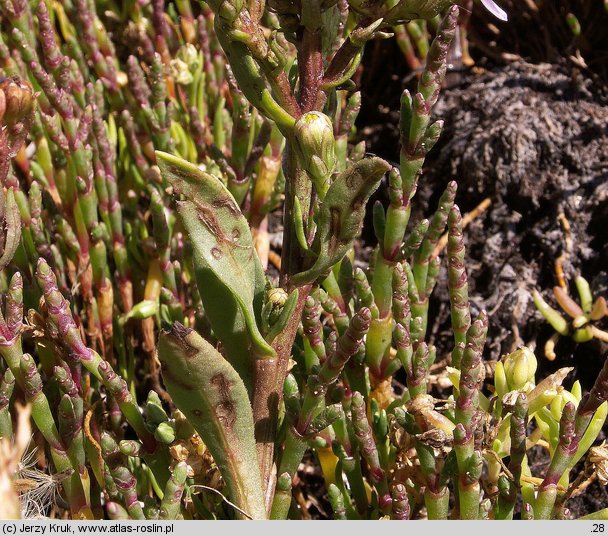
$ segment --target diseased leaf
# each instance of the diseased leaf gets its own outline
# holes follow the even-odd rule
[[[255,443],[253,415],[246,388],[236,371],[215,348],[196,332],[177,323],[170,330],[161,332],[158,353],[164,382],[173,401],[199,434],[211,453],[226,483],[229,499],[254,519],[266,519],[266,513]]]
[[[219,179],[201,170],[189,162],[163,152],[157,152],[157,160],[163,176],[173,187],[175,194],[183,196],[185,200],[177,200],[177,210],[191,241],[194,253],[197,282],[205,311],[217,336],[226,350],[227,355],[241,374],[250,369],[251,354],[259,357],[274,356],[274,351],[263,338],[258,328],[265,284],[265,277],[254,247],[248,224],[232,196]],[[247,329],[246,335],[242,328],[243,323]]]
[[[319,208],[317,220],[317,230],[312,248],[317,257],[312,267],[305,271],[295,275],[292,280],[297,286],[312,282],[329,270],[335,264],[340,261],[352,245],[353,240],[358,236],[362,225],[367,201],[378,186],[383,175],[390,169],[390,165],[385,161],[377,157],[368,157],[354,163],[334,180]]]

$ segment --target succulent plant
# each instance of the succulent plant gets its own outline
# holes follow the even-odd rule
[[[320,464],[335,519],[411,518],[513,519],[521,498],[523,516],[545,519],[565,516],[566,503],[578,482],[570,482],[569,472],[585,455],[594,468],[600,451],[590,451],[607,416],[608,364],[589,393],[583,396],[580,383],[565,389],[566,368],[537,383],[535,355],[526,347],[504,357],[488,377],[483,355],[489,320],[485,311],[471,317],[462,218],[456,203],[457,185],[450,181],[430,218],[410,223],[411,207],[426,156],[441,134],[442,122],[430,119],[446,74],[448,52],[457,31],[458,8],[449,1],[293,1],[125,2],[0,0],[0,171],[1,187],[0,290],[3,295],[0,317],[0,451],[15,437],[18,456],[31,457],[22,437],[29,414],[51,473],[20,489],[21,513],[7,503],[6,516],[29,515],[38,500],[37,514],[48,514],[42,482],[51,481],[73,519],[284,519],[298,516],[292,493],[300,463],[308,450]],[[398,166],[370,154],[351,137],[362,98],[355,81],[365,44],[406,26],[410,35],[431,19],[438,21],[436,36],[426,48],[415,92],[404,91],[401,100],[401,152]],[[440,242],[446,231],[448,284],[454,342],[446,368],[429,336],[429,301],[441,271]],[[592,304],[583,292],[581,307],[559,295],[563,308],[573,314],[572,333],[589,330],[604,302]],[[367,209],[372,211],[377,245],[366,270],[356,263],[357,243]],[[530,447],[545,448],[551,460],[543,475],[533,474],[527,460]],[[268,228],[271,212],[283,218],[280,260],[271,249]],[[369,198],[386,177],[389,204],[369,207]],[[25,479],[13,462],[0,468],[0,479],[15,483]],[[446,390],[444,401],[431,395],[439,377]],[[481,2],[500,18],[505,15],[492,1]],[[401,389],[394,380],[398,372],[406,379]]]

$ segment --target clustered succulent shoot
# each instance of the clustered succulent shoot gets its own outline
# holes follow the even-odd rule
[[[485,311],[472,318],[469,302],[462,219],[456,203],[456,183],[450,182],[430,218],[410,222],[411,206],[425,158],[441,134],[442,123],[430,118],[445,76],[448,51],[457,31],[458,9],[448,0],[224,0],[58,1],[0,0],[0,113],[1,245],[0,384],[0,453],[15,440],[25,460],[0,464],[0,478],[12,480],[21,500],[20,514],[50,515],[59,507],[75,519],[286,519],[300,516],[292,494],[300,464],[308,451],[320,466],[335,519],[493,519],[569,517],[567,502],[584,482],[570,479],[570,470],[585,457],[587,479],[606,474],[604,451],[594,445],[607,414],[608,363],[587,395],[576,382],[569,390],[563,385],[569,368],[536,383],[536,356],[526,347],[504,357],[491,372],[482,358],[489,319]],[[362,101],[355,78],[366,42],[419,27],[435,20],[435,37],[425,48],[416,92],[401,96],[401,161],[395,166],[366,153],[365,142],[353,143],[354,124]],[[440,240],[446,229],[448,282],[454,343],[447,362],[428,339],[429,303],[442,263]],[[377,244],[367,270],[355,263],[356,246],[369,198],[386,176],[390,203],[372,207]],[[269,214],[282,214],[283,234],[279,259],[270,243]],[[533,473],[527,459],[531,449],[542,449],[551,461],[541,474]],[[34,444],[25,446],[23,436],[30,410]],[[445,387],[443,400],[431,395],[439,380]],[[506,16],[491,0],[482,1],[498,17]],[[54,495],[40,507],[43,483]],[[593,321],[594,314],[584,302],[581,313]]]
[[[553,361],[556,356],[554,349],[560,335],[569,336],[577,343],[587,342],[595,338],[608,343],[608,332],[600,328],[599,323],[608,316],[608,308],[605,297],[599,296],[594,300],[589,283],[585,278],[579,275],[575,279],[575,284],[580,302],[580,306],[568,293],[567,286],[554,286],[553,291],[554,298],[563,311],[571,318],[570,322],[557,310],[552,307],[546,302],[538,291],[533,291],[533,299],[536,307],[541,314],[550,324],[556,332],[547,342],[544,349],[546,357]]]

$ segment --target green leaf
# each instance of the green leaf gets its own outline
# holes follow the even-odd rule
[[[186,199],[177,201],[177,211],[188,234],[194,250],[196,278],[205,311],[216,335],[226,350],[227,356],[243,376],[250,370],[252,353],[258,357],[274,357],[274,351],[261,335],[258,327],[266,279],[253,245],[253,241],[247,221],[230,193],[219,179],[201,170],[196,166],[180,158],[161,152],[157,152],[157,160],[163,176],[173,188],[176,195],[180,195]]]
[[[251,396],[253,391],[253,359],[250,351],[251,345],[251,339],[240,304],[231,292],[227,290],[215,273],[196,259],[194,260],[195,278],[199,288],[205,288],[204,295],[201,294],[202,303],[207,317],[212,324],[214,333],[222,344],[222,352],[244,381]],[[221,307],[216,306],[221,303]]]
[[[390,165],[385,161],[377,157],[367,157],[352,164],[333,181],[319,209],[317,217],[317,230],[312,248],[317,257],[313,265],[309,269],[294,276],[293,281],[297,286],[312,282],[325,273],[345,255],[360,232],[368,199],[378,186],[383,175],[390,170]]]
[[[249,516],[256,519],[266,519],[266,513],[261,478],[257,460],[253,415],[246,388],[236,371],[216,349],[196,332],[176,322],[170,331],[161,332],[159,343],[159,357],[164,382],[173,401],[199,434],[211,453],[226,483],[229,499]]]

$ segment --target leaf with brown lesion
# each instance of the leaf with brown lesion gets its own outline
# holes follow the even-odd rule
[[[259,329],[266,278],[256,253],[248,223],[231,194],[219,179],[184,160],[166,153],[157,152],[157,160],[164,178],[173,188],[174,193],[178,198],[176,204],[178,214],[192,244],[196,279],[205,312],[217,337],[221,343],[225,356],[244,380],[250,393],[254,358],[274,357],[274,351],[262,336]]]
[[[293,283],[299,286],[312,282],[330,270],[332,266],[339,262],[349,249],[360,231],[365,213],[365,207],[369,198],[378,186],[384,174],[390,169],[390,165],[385,161],[377,157],[367,157],[354,163],[334,180],[316,214],[317,228],[313,244],[311,248],[316,256],[314,263],[307,270],[293,276]]]
[[[161,363],[164,382],[175,404],[200,436],[212,455],[226,483],[230,499],[243,511],[253,518],[265,518],[266,514],[262,490],[261,477],[257,459],[253,415],[245,385],[235,369],[230,364],[214,347],[193,330],[176,323],[171,330],[161,332],[159,343],[159,359]]]

